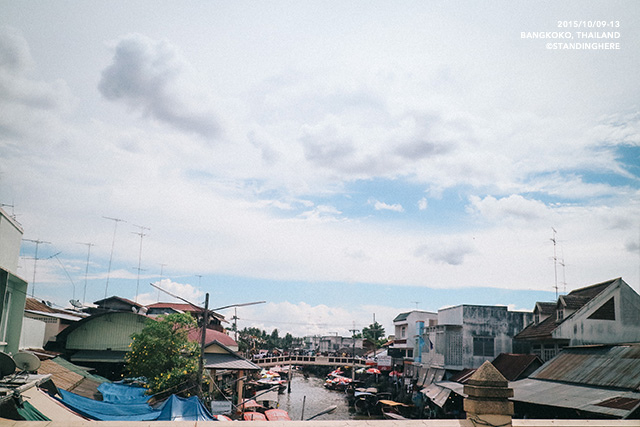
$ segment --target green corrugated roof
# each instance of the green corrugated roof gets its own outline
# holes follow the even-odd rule
[[[60,357],[55,357],[52,361],[67,369],[84,377],[85,378],[92,380],[99,383],[110,382],[109,380],[103,377],[89,373],[86,369],[76,365]]]

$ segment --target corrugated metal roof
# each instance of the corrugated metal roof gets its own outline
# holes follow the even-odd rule
[[[204,357],[205,359],[205,367],[209,369],[246,370],[261,370],[262,368],[250,361],[232,354],[214,353],[205,353]]]
[[[509,383],[509,387],[515,391],[512,401],[556,407],[571,408],[587,412],[621,418],[629,414],[630,410],[622,408],[607,406],[606,402],[614,398],[635,399],[640,399],[640,393],[588,386],[575,385],[551,381],[543,381],[530,378]]]
[[[531,378],[605,387],[612,387],[636,391],[640,391],[640,343],[623,345],[609,345],[566,348],[557,356],[548,362],[530,376]]]

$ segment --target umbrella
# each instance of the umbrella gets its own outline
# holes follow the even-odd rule
[[[398,376],[402,376],[402,373],[399,372],[394,370],[395,371],[391,371],[389,374],[390,377],[395,376],[400,377]]]
[[[367,373],[372,374],[379,374],[382,372],[379,369],[375,368],[370,368],[366,370]]]

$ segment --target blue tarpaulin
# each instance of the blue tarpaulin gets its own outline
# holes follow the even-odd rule
[[[144,393],[148,390],[142,387],[134,386],[116,382],[117,383],[110,383],[106,382],[99,385],[97,389],[102,395],[103,401],[115,403],[146,403],[150,396],[149,396]]]
[[[94,400],[60,389],[61,402],[71,409],[91,419],[102,421],[150,421],[154,420],[163,421],[181,420],[190,421],[210,421],[214,419],[196,396],[188,398],[183,398],[173,395],[155,409],[146,403],[108,402]]]

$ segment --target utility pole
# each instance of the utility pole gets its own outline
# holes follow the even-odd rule
[[[206,334],[208,319],[209,293],[206,293],[205,298],[205,304],[202,319],[202,324],[201,345],[199,362],[198,375],[198,388],[199,396],[202,397],[203,395],[202,385],[203,381],[204,362],[204,358],[206,341]]]
[[[137,270],[137,282],[136,289],[135,302],[137,303],[138,296],[139,290],[139,283],[141,267],[141,263],[142,245],[143,237],[147,235],[144,232],[144,230],[150,230],[150,228],[142,226],[134,225],[136,227],[140,228],[140,232],[134,232],[132,233],[140,236],[139,256],[139,260]]]
[[[353,323],[353,328],[349,330],[352,334],[352,349],[353,347],[352,354],[352,381],[355,380],[355,340],[356,340],[355,336],[356,334],[359,330],[355,328],[355,320]]]
[[[38,239],[34,240],[28,239],[23,239],[23,240],[35,243],[35,248],[34,265],[33,278],[31,292],[31,297],[34,298],[34,292],[36,280],[36,272],[38,257],[38,249],[40,244],[51,244],[51,242],[43,241]]]
[[[114,227],[114,232],[112,242],[111,252],[108,266],[107,279],[106,278],[105,293],[104,297],[106,300],[108,293],[108,288],[112,263],[113,256],[115,243],[115,239],[117,230],[118,223],[121,222],[127,222],[125,221],[117,218],[107,217],[103,216],[103,218],[111,220],[113,220],[115,224]]]
[[[85,275],[85,280],[83,294],[82,305],[84,306],[85,305],[86,293],[88,274],[91,247],[96,245],[92,243],[86,243],[78,242],[78,244],[82,244],[87,246],[88,248],[88,252],[86,264]]]

